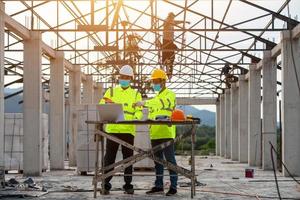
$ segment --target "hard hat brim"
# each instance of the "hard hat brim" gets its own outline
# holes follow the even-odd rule
[[[156,79],[160,79],[167,80],[168,79],[166,75],[166,77],[163,77],[151,76],[150,80],[151,79],[152,80]]]

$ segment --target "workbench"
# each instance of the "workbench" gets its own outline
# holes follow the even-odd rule
[[[98,182],[104,183],[104,181],[107,177],[112,176],[116,173],[121,171],[139,161],[144,159],[148,157],[156,162],[161,164],[171,170],[183,175],[191,180],[191,198],[195,197],[195,184],[196,180],[195,167],[195,155],[194,150],[195,142],[196,128],[200,123],[200,119],[196,118],[191,119],[193,120],[181,121],[143,120],[121,121],[115,122],[93,121],[86,121],[87,124],[94,124],[96,127],[94,137],[96,144],[95,172],[93,180],[94,190],[94,198],[97,198]],[[104,124],[122,124],[126,125],[130,124],[139,125],[165,125],[169,126],[176,125],[188,125],[192,127],[183,134],[179,135],[173,140],[168,141],[154,147],[150,149],[143,149],[136,147],[113,136],[113,134],[109,134],[104,131]],[[165,148],[170,145],[190,136],[191,138],[191,169],[189,170],[159,158],[154,155],[154,153]],[[125,159],[104,167],[104,139],[108,139],[113,141],[137,152],[137,154]],[[99,149],[101,146],[101,169],[99,169]],[[103,172],[107,170],[114,168],[113,170],[106,173]],[[104,188],[104,184],[100,184],[102,185],[102,191]]]

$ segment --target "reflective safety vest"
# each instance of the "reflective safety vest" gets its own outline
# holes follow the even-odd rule
[[[135,103],[142,100],[141,94],[136,90],[129,87],[125,89],[119,86],[116,86],[118,87],[108,89],[104,95],[104,97],[111,99],[114,103],[121,104],[123,105],[124,116],[125,120],[133,120],[142,119],[143,115],[141,107],[138,107],[134,108],[133,105]],[[108,133],[129,133],[135,136],[135,125],[127,125],[107,124],[105,130]],[[100,104],[105,104],[105,100],[101,99],[99,103]]]
[[[176,105],[176,98],[175,93],[170,90],[166,88],[164,90],[159,93],[153,98],[149,100],[146,101],[145,106],[149,108],[149,114],[148,118],[150,119],[154,119],[158,116],[167,116],[171,117],[172,111],[175,109]],[[158,125],[151,125],[150,128],[150,136],[151,140],[160,139],[175,138],[176,134],[176,126]]]

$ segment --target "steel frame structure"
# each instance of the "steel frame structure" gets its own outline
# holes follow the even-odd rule
[[[124,43],[129,34],[140,34],[138,45],[142,46],[139,50],[141,59],[135,67],[138,74],[137,82],[149,75],[154,68],[161,66],[160,55],[161,50],[154,45],[155,41],[162,38],[163,25],[164,19],[159,15],[163,8],[170,11],[174,11],[176,18],[184,21],[183,26],[175,26],[175,44],[180,47],[177,51],[173,77],[168,84],[180,97],[195,97],[206,96],[217,97],[225,89],[224,77],[220,76],[222,67],[226,64],[237,66],[232,72],[236,75],[242,74],[243,69],[247,70],[250,63],[257,63],[261,60],[260,52],[271,49],[276,46],[275,42],[268,39],[272,37],[277,38],[280,31],[290,29],[296,26],[299,22],[283,14],[287,6],[296,2],[296,0],[282,0],[280,8],[275,11],[265,7],[258,2],[242,0],[236,1],[229,0],[223,2],[224,6],[220,8],[214,0],[207,1],[195,0],[180,0],[176,1],[164,0],[144,0],[140,1],[128,0],[70,0],[66,1],[58,0],[41,1],[37,0],[26,1],[20,0],[6,1],[6,13],[30,30],[35,31],[41,31],[49,41],[44,41],[55,50],[64,51],[69,63],[82,65],[82,70],[87,74],[92,74],[95,81],[103,82],[106,88],[115,82],[114,75],[121,65],[115,58],[122,57],[126,50]],[[16,53],[22,55],[22,40],[16,35],[6,30],[5,63],[6,75],[14,75],[16,79],[5,83],[5,87],[22,82],[22,73],[23,63],[22,56],[16,56]],[[234,12],[239,13],[236,9],[239,5],[244,6],[253,11],[251,17],[241,20],[233,20],[230,14]],[[46,58],[43,68],[45,85],[49,83],[49,63]],[[78,26],[87,26],[89,25],[96,27],[95,31],[78,29]],[[210,14],[198,10],[205,4],[209,4]],[[96,51],[94,47],[104,47],[116,46],[116,49]],[[47,18],[48,15],[42,12],[47,7],[55,20]],[[265,26],[260,27],[254,24],[258,22]],[[188,20],[193,20],[191,24],[187,25]],[[25,22],[20,19],[25,18]]]

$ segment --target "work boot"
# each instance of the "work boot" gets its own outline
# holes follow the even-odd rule
[[[100,194],[103,195],[109,195],[110,193],[110,191],[105,189],[104,187],[104,189],[100,189]]]
[[[171,188],[170,188],[168,192],[167,191],[166,196],[172,196],[176,194],[177,193],[177,189]]]
[[[131,184],[125,184],[124,186],[123,184],[124,194],[134,194],[134,192],[133,185]]]
[[[110,194],[111,184],[109,183],[105,183],[103,188],[100,189],[100,194],[103,195],[109,195]]]
[[[132,194],[130,195],[134,194],[134,189],[133,188],[131,189],[126,189],[124,190],[124,194]]]
[[[163,188],[153,187],[152,189],[146,192],[146,194],[150,194],[148,195],[153,194],[163,194],[164,193],[164,189]]]

